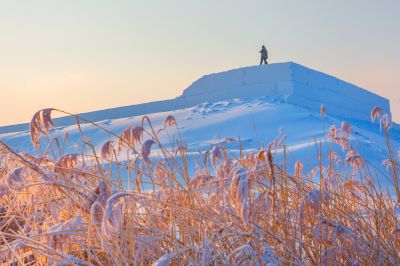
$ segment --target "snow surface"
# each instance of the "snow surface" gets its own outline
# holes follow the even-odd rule
[[[352,127],[351,143],[362,156],[382,170],[381,162],[388,157],[385,147],[385,137],[378,125],[370,122],[370,112],[373,106],[381,106],[386,112],[390,112],[389,102],[383,98],[360,88],[322,73],[291,63],[269,65],[242,68],[205,76],[195,82],[184,91],[182,96],[171,100],[117,108],[83,114],[82,116],[117,134],[129,126],[140,125],[142,115],[148,114],[155,130],[164,128],[164,119],[169,115],[173,115],[178,123],[179,129],[170,128],[160,134],[161,142],[168,146],[176,138],[188,146],[189,152],[196,154],[197,149],[208,150],[215,144],[225,146],[236,155],[239,148],[239,142],[226,142],[226,138],[240,139],[241,144],[247,152],[267,146],[277,137],[281,128],[287,139],[289,164],[294,164],[295,160],[302,159],[306,170],[310,170],[317,164],[316,141],[322,141],[324,150],[333,149],[344,155],[340,147],[333,145],[327,141],[328,127],[335,124],[339,129],[344,120],[351,123]],[[31,144],[29,132],[25,124],[11,127],[0,128],[0,139],[18,151],[36,153]],[[61,136],[67,132],[69,137],[65,147],[65,152],[78,152],[81,140],[79,131],[72,118],[61,118],[56,120],[57,129],[53,136]],[[89,137],[99,151],[104,142],[114,138],[90,124],[81,126],[84,135]],[[391,132],[393,144],[396,148],[400,147],[400,130],[395,124]],[[327,108],[328,117],[324,118],[318,111],[322,102]]]

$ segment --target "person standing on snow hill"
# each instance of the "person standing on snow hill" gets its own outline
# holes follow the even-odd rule
[[[265,46],[263,45],[262,44],[262,49],[260,51],[261,55],[261,59],[260,64],[261,66],[263,62],[266,64],[268,64],[267,60],[268,58],[268,52]]]

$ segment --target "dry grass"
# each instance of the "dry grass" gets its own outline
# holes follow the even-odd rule
[[[241,151],[238,159],[224,148],[216,145],[209,151],[199,154],[198,168],[194,176],[189,176],[187,149],[178,143],[175,148],[166,148],[159,142],[158,133],[178,125],[173,116],[167,116],[163,129],[155,130],[146,116],[141,125],[129,127],[119,135],[110,132],[116,140],[105,142],[98,157],[90,140],[83,137],[82,154],[62,154],[63,140],[56,138],[53,142],[58,152],[51,153],[49,147],[39,156],[15,152],[0,141],[0,233],[1,255],[5,260],[12,258],[22,264],[26,259],[23,254],[33,254],[29,259],[38,264],[119,265],[244,265],[395,265],[400,264],[400,204],[374,180],[385,178],[359,156],[350,143],[351,125],[345,122],[340,129],[332,126],[327,134],[327,141],[341,146],[347,153],[344,159],[333,151],[322,152],[320,143],[315,143],[320,164],[309,173],[304,173],[303,163],[298,160],[294,166],[287,165],[286,160],[277,161],[275,154],[279,148],[286,154],[285,137],[281,135],[265,150],[247,154]],[[389,158],[386,163],[394,191],[400,196],[398,185],[398,161],[391,147],[388,135],[391,121],[377,109],[371,113],[372,120],[379,119],[388,139]],[[49,114],[55,109],[46,109],[35,114],[31,126],[33,144],[39,148],[41,138],[50,134],[54,125]],[[152,147],[160,150],[163,158],[157,160],[150,156]],[[120,153],[126,153],[132,157],[124,161],[117,160]],[[327,165],[321,164],[324,155],[328,161]],[[144,133],[151,138],[143,139]]]

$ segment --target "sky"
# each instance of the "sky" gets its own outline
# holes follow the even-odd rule
[[[100,0],[76,0],[62,1],[54,0],[22,1],[3,0],[0,4],[0,126],[28,122],[34,113],[43,108],[53,107],[76,113],[178,97],[185,88],[202,75],[234,68],[258,64],[260,45],[265,44],[269,51],[270,63],[292,61],[348,81],[390,99],[394,120],[400,122],[400,15],[400,1],[337,0],[333,1],[308,0],[284,1],[201,0],[197,1],[179,0],[108,1]]]

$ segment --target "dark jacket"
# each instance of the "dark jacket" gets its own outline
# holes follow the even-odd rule
[[[262,60],[263,59],[268,59],[268,52],[266,48],[265,47],[264,45],[260,51]]]

